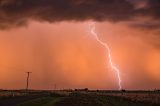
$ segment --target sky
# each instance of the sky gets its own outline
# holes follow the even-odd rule
[[[78,88],[101,89],[111,89],[115,90],[118,89],[118,81],[116,73],[111,69],[105,48],[97,42],[91,33],[89,25],[91,22],[95,22],[96,28],[95,30],[100,40],[109,45],[111,52],[112,61],[116,67],[120,70],[120,76],[122,80],[122,88],[125,89],[135,90],[140,89],[160,89],[160,13],[160,0],[0,0],[0,89],[24,89],[26,86],[26,79],[27,75],[26,72],[31,71],[29,88],[34,89],[55,89],[55,84],[58,89],[73,89]]]

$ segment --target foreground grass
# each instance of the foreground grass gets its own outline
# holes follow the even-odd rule
[[[91,94],[90,94],[74,93],[72,94],[67,97],[66,97],[55,103],[56,106],[160,106],[160,104],[154,104],[146,102],[134,101],[120,97],[110,96],[103,95]]]
[[[57,94],[54,94],[54,93],[45,97],[40,97],[42,98],[32,100],[24,103],[22,104],[16,105],[19,106],[160,106],[160,104],[154,104],[150,102],[133,100],[122,97],[112,96],[100,94],[90,93],[81,93],[75,92],[66,96]]]
[[[46,97],[42,97],[37,99],[31,100],[21,104],[17,105],[18,106],[55,106],[55,103],[59,101],[62,97],[62,96],[56,94],[52,94]]]
[[[25,103],[17,105],[18,106],[54,106],[55,102],[59,99],[58,98],[50,97],[43,97],[45,98],[40,98],[35,100],[29,101]]]

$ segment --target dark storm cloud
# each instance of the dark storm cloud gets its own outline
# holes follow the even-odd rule
[[[135,22],[129,25],[130,27],[142,29],[146,30],[144,29],[151,30],[158,30],[160,27],[160,23],[156,21],[157,22],[151,21],[150,22],[148,21],[144,22]]]
[[[151,15],[155,16],[153,17],[160,20],[160,0],[150,0],[148,3],[149,7],[148,8],[149,13],[150,11],[150,15]]]
[[[146,0],[146,6],[143,8],[139,8],[141,9],[136,10],[136,12],[138,15],[139,17],[140,15],[143,20],[141,22],[137,23],[136,22],[132,25],[130,25],[138,28],[142,28],[146,29],[145,28],[153,30],[153,29],[157,29],[156,30],[160,28],[160,0]],[[146,20],[144,19],[149,18]],[[143,1],[145,0],[140,0]],[[144,20],[146,21],[143,21]]]
[[[138,17],[151,17],[157,20],[160,20],[160,13],[159,15],[160,9],[160,0],[134,0],[134,3],[133,0],[0,0],[0,28],[3,29],[8,28],[25,25],[26,24],[31,20],[44,21],[50,22],[69,21],[82,21],[86,20],[105,21],[117,22],[122,21],[128,21],[133,20]],[[147,2],[147,7],[142,8],[138,9],[135,8],[135,5],[138,5],[138,3],[144,3],[142,2]]]
[[[3,28],[7,28],[11,27],[20,26],[27,23],[30,20],[46,21],[50,22],[65,21],[69,21],[73,20],[78,21],[90,20],[103,21],[107,20],[108,21],[113,21],[113,22],[129,20],[134,16],[135,12],[132,4],[129,2],[125,0],[0,0],[0,27]]]

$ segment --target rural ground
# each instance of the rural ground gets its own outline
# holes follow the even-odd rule
[[[82,90],[78,91],[72,90],[50,91],[40,91],[32,90],[25,92],[27,91],[21,90],[13,91],[1,90],[0,93],[0,106],[160,106],[160,92],[158,91],[96,91]]]

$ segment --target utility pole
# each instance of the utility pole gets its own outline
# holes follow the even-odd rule
[[[29,82],[29,77],[32,72],[26,72],[27,74],[27,81],[26,90],[28,90]]]

